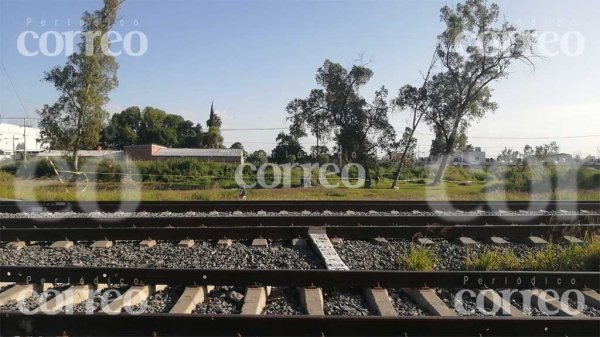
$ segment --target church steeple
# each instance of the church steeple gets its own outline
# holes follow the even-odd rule
[[[214,110],[214,101],[211,101],[211,106],[209,119],[207,121],[207,125],[209,128],[213,126],[214,122],[215,115]]]

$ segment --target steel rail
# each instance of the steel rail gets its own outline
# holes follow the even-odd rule
[[[0,241],[52,241],[65,240],[80,241],[107,240],[139,240],[150,239],[171,241],[187,239],[202,240],[210,240],[226,238],[233,239],[250,239],[259,238],[278,239],[307,238],[309,229],[317,227],[306,226],[263,226],[217,227],[118,227],[105,226],[90,228],[0,228]],[[549,238],[555,238],[564,235],[583,237],[600,232],[600,225],[596,224],[584,225],[498,225],[494,226],[468,225],[440,226],[436,225],[424,226],[336,226],[318,227],[326,232],[329,236],[351,239],[372,239],[378,237],[411,239],[418,236],[433,238],[455,239],[462,236],[466,236],[475,239],[486,239],[493,236],[515,239],[519,239],[529,236],[537,236]]]
[[[92,315],[79,314],[67,315],[63,314],[53,315],[38,314],[30,315],[14,312],[0,313],[0,335],[34,335],[71,336],[75,335],[96,336],[469,336],[598,336],[600,332],[600,320],[592,318],[554,317],[518,318],[514,317],[385,317],[371,316],[367,317],[327,316],[217,315],[152,314],[130,315],[126,314],[110,315],[97,313]]]
[[[75,202],[46,201],[42,202],[30,201],[0,201],[0,213],[37,212],[41,211],[62,212],[70,211],[87,213],[95,211],[112,212],[118,211],[131,212],[162,212],[166,211],[175,212],[182,212],[193,211],[197,212],[224,211],[256,211],[260,210],[269,211],[301,211],[305,210],[314,211],[344,211],[348,210],[361,211],[393,211],[410,211],[414,210],[425,211],[454,211],[458,210],[467,211],[529,210],[534,211],[544,210],[551,211],[563,210],[572,211],[585,211],[600,212],[600,201],[399,201],[355,200],[335,201],[294,200],[290,201],[267,201],[253,200],[251,201],[168,201],[140,202],[136,201],[110,202],[81,201]]]
[[[431,272],[409,271],[362,271],[290,270],[224,269],[188,269],[142,268],[80,267],[41,267],[19,266],[0,266],[0,282],[41,283],[48,282],[70,284],[115,284],[146,285],[159,284],[253,286],[257,285],[272,286],[364,287],[405,288],[432,287],[441,288],[497,288],[528,289],[534,287],[544,289],[568,288],[573,289],[600,289],[600,272],[553,272],[531,271],[435,271]]]
[[[323,216],[215,216],[193,217],[66,217],[0,218],[0,228],[31,228],[35,227],[56,228],[78,228],[111,227],[160,227],[164,226],[183,227],[209,226],[207,227],[261,226],[395,226],[452,225],[460,224],[479,225],[510,225],[514,224],[525,225],[552,224],[585,224],[600,221],[600,215],[504,215],[500,216],[484,215],[477,216],[469,215],[427,216],[416,215],[400,216],[395,215]]]

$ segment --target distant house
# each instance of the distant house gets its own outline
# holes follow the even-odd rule
[[[126,146],[124,149],[124,154],[127,158],[135,160],[163,160],[181,158],[191,158],[206,161],[225,163],[244,164],[244,154],[242,149],[207,149],[185,148],[169,148],[154,144],[145,144],[143,145],[138,145]]]
[[[573,162],[573,157],[571,154],[563,153],[559,153],[557,154],[553,154],[548,156],[548,158],[545,162],[556,163],[569,163]]]
[[[456,166],[473,167],[485,166],[488,162],[486,159],[486,153],[478,147],[475,148],[470,149],[463,151],[456,151],[449,156],[448,161],[448,165]],[[441,156],[430,156],[429,158],[424,160],[428,165],[438,165],[441,160]]]
[[[460,151],[453,153],[451,163],[455,166],[480,166],[485,164],[486,160],[486,153],[478,147],[464,151]]]
[[[559,153],[555,154],[550,154],[544,157],[539,158],[535,155],[531,155],[524,158],[524,161],[527,162],[547,163],[552,164],[569,164],[575,162],[574,158],[571,154],[563,153]]]

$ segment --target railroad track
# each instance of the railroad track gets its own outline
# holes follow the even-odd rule
[[[588,224],[600,221],[600,214],[589,214],[523,215],[514,214],[494,215],[356,215],[302,215],[244,215],[218,216],[190,216],[184,217],[176,215],[165,217],[35,217],[13,218],[0,218],[0,228],[33,228],[37,227],[70,228],[121,227],[162,227],[166,226],[179,227],[217,227],[280,226],[284,227],[295,226],[410,226],[466,224],[473,225],[501,225],[524,224],[530,225],[543,224]]]
[[[200,335],[223,336],[390,336],[394,335],[447,336],[482,335],[489,336],[523,335],[532,336],[597,336],[600,331],[600,319],[589,317],[548,295],[543,289],[551,289],[568,282],[569,288],[581,290],[588,305],[598,305],[599,296],[600,280],[597,273],[575,272],[452,272],[360,271],[239,270],[74,268],[64,267],[56,268],[14,267],[2,266],[0,281],[18,283],[0,294],[0,298],[13,287],[19,287],[12,295],[22,292],[31,292],[35,285],[50,279],[70,286],[45,304],[45,308],[55,314],[39,313],[29,315],[14,311],[0,313],[2,335],[17,335],[158,336],[196,336]],[[474,317],[462,316],[440,299],[434,288],[453,289],[460,288],[473,289],[491,304],[495,303],[500,306],[495,315]],[[321,294],[345,287],[359,288],[374,315],[364,317],[332,315],[323,315],[330,303]],[[216,285],[244,287],[245,291],[239,314],[191,314],[192,309],[211,299],[206,294]],[[519,290],[531,288],[532,281],[537,287],[531,292],[538,302],[561,313],[564,317],[528,317],[511,302],[501,300],[495,289],[504,288]],[[58,313],[68,304],[77,304],[88,299],[91,289],[109,287],[113,283],[132,285],[127,291],[94,314],[70,314]],[[124,307],[133,308],[158,289],[162,289],[166,286],[180,285],[184,287],[179,298],[162,313],[132,315],[122,311]],[[305,315],[290,316],[262,314],[276,288],[282,286],[295,288]],[[389,296],[398,289],[427,314],[418,316],[398,316]]]
[[[220,336],[302,336],[493,335],[562,336],[567,335],[600,336],[600,318],[593,316],[600,312],[600,275],[599,271],[579,272],[480,272],[463,270],[426,272],[399,271],[399,266],[389,263],[380,271],[356,266],[343,247],[359,243],[358,248],[394,246],[388,250],[395,254],[412,245],[451,245],[462,252],[478,245],[542,246],[548,243],[561,241],[576,244],[599,233],[597,204],[571,203],[571,208],[560,205],[538,207],[553,214],[519,214],[516,202],[507,214],[459,214],[473,210],[475,203],[463,203],[464,210],[449,214],[397,215],[375,213],[399,210],[396,203],[365,203],[357,207],[368,214],[289,215],[284,212],[290,204],[285,202],[248,204],[227,202],[215,213],[216,206],[203,203],[182,205],[177,211],[214,212],[205,216],[115,217],[2,218],[0,225],[0,261],[29,255],[31,265],[0,265],[0,336],[21,335]],[[118,265],[125,255],[110,255],[111,250],[135,247],[132,255],[138,254],[190,265],[184,268],[143,267],[141,260],[124,261],[121,267],[70,266],[72,260],[81,256],[104,256]],[[52,289],[57,293],[44,306],[53,313],[25,314],[2,306],[19,297],[34,299],[34,291]],[[455,299],[460,289],[473,291],[488,307],[496,304],[503,308],[492,315],[480,316],[458,311]],[[89,300],[93,302],[109,290],[123,290],[111,303],[97,305],[91,314],[63,312],[68,304],[81,305]],[[278,251],[288,260],[302,259],[314,253],[319,262],[300,261],[301,269],[281,269],[278,262],[263,269],[264,257]],[[533,317],[527,311],[525,297],[502,300],[495,295],[507,290],[521,290],[535,301],[532,314],[539,315],[542,305],[561,316]],[[253,263],[210,269],[201,266],[222,253],[228,254],[236,250],[233,259],[249,257]],[[353,205],[307,202],[289,212],[337,210],[343,213]],[[579,292],[583,299],[583,310],[567,300],[560,301],[552,296],[555,288],[562,297],[566,290]],[[216,299],[238,294],[230,311],[215,313],[210,309]],[[159,309],[137,315],[121,312],[127,308],[137,310],[145,300],[153,304],[157,297],[162,303]],[[282,300],[298,304],[294,315],[278,312]],[[209,255],[204,260],[180,262],[193,255]],[[49,265],[41,253],[59,258]],[[269,212],[282,212],[269,215],[262,214],[270,203]],[[256,214],[218,214],[238,211]],[[361,253],[370,257],[374,250]],[[409,213],[414,205],[401,211]]]
[[[0,228],[0,238],[4,241],[52,241],[63,240],[82,241],[105,240],[144,240],[148,239],[169,241],[190,239],[195,240],[246,239],[266,238],[271,239],[283,239],[306,238],[311,230],[320,229],[332,237],[366,240],[377,238],[413,239],[419,237],[439,238],[453,240],[464,237],[485,241],[491,237],[500,237],[513,239],[517,242],[532,236],[550,238],[559,238],[565,236],[587,237],[600,232],[600,224],[524,225],[438,225],[412,226],[355,226],[260,226],[174,227],[170,226],[156,227],[134,226],[125,227],[121,226],[110,226],[103,223],[100,227],[62,227],[42,226],[22,228],[16,227]]]
[[[291,211],[344,211],[349,210],[366,212],[371,211],[421,211],[425,212],[434,211],[475,211],[479,210],[487,212],[528,210],[536,212],[541,210],[550,211],[572,211],[576,212],[585,211],[600,213],[600,202],[596,201],[445,201],[384,201],[362,200],[328,201],[312,201],[308,200],[290,201],[261,201],[249,200],[247,201],[203,201],[191,202],[187,201],[177,202],[172,201],[142,202],[88,202],[84,201],[72,202],[58,202],[4,201],[0,202],[0,213],[41,212],[75,212],[79,213],[100,212],[114,212],[118,211],[129,212],[209,212],[213,211],[226,212],[240,211],[249,212],[264,211],[268,212]]]

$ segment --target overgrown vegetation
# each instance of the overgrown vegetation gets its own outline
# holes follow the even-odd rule
[[[524,270],[557,271],[600,271],[600,239],[587,241],[584,245],[576,245],[562,246],[554,244],[550,244],[546,246],[541,250],[531,253],[524,259],[523,266]]]
[[[404,265],[406,270],[415,271],[433,271],[436,263],[436,258],[434,252],[430,249],[421,245],[420,247],[412,247],[408,255],[401,259]]]
[[[433,198],[437,200],[447,198],[465,200],[497,199],[516,200],[543,198],[550,199],[563,199],[570,195],[575,199],[600,200],[600,170],[589,167],[576,168],[570,167],[554,167],[553,170],[530,167],[506,167],[487,170],[451,167],[446,170],[445,180],[448,182],[441,186],[430,186],[431,178],[435,173],[428,167],[416,167],[403,173],[404,182],[399,185],[399,191],[385,192],[381,190],[391,186],[394,167],[390,164],[380,166],[376,172],[377,179],[370,190],[363,193],[364,197],[385,199],[396,198],[406,199],[411,197],[415,199]],[[160,161],[145,161],[127,162],[111,160],[101,160],[81,159],[81,171],[86,171],[89,181],[105,183],[120,183],[124,177],[163,189],[189,189],[238,188],[235,178],[236,165],[201,161],[194,159],[175,159]],[[43,158],[34,158],[27,161],[4,161],[0,163],[0,171],[14,175],[19,179],[56,179],[56,175],[50,162]],[[53,158],[52,162],[67,181],[70,177],[70,158]],[[291,187],[302,187],[303,172],[302,168],[296,166],[291,173]],[[244,171],[244,181],[250,185],[256,182],[256,173],[246,167]],[[329,182],[333,184],[342,182],[337,174],[329,173],[327,177]],[[273,169],[266,169],[265,179],[268,184],[273,183]],[[311,173],[312,186],[317,186],[318,170],[313,169]],[[342,192],[339,198],[346,198],[350,195],[359,196],[358,192]],[[357,174],[356,169],[350,169],[350,178],[355,179]],[[281,183],[275,187],[283,187]]]
[[[492,271],[495,270],[518,270],[520,266],[520,262],[517,256],[511,251],[503,251],[499,249],[487,250],[476,256],[472,257],[468,257],[465,265],[467,269],[474,270]]]
[[[527,192],[545,192],[571,188],[584,189],[596,189],[600,188],[600,170],[589,167],[581,167],[581,168],[565,166],[545,165],[522,165],[511,167],[500,170],[496,170],[492,173],[496,180],[486,185],[485,191],[496,191],[501,190]]]
[[[519,259],[512,251],[499,249],[485,251],[473,258],[468,258],[466,262],[467,269],[476,270],[521,270],[544,271],[600,271],[600,239],[588,239],[581,245],[570,245],[562,246],[557,244],[551,243],[539,250],[534,251]]]

